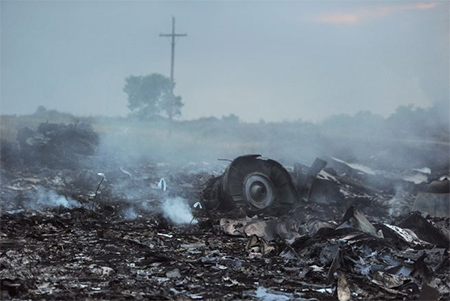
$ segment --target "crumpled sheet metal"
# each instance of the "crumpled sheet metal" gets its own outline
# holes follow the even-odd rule
[[[358,231],[364,232],[379,238],[383,238],[383,233],[375,228],[373,224],[369,221],[367,219],[363,214],[351,206],[351,207],[347,209],[346,213],[344,214],[343,221],[344,221],[337,229],[353,228]]]
[[[428,217],[426,218],[421,215],[421,213],[416,211],[412,213],[406,217],[401,219],[396,225],[400,227],[409,229],[413,231],[417,237],[424,241],[428,242],[439,247],[447,248],[450,244],[450,218],[434,218]]]
[[[431,243],[420,239],[412,230],[387,223],[379,224],[372,224],[360,211],[350,207],[343,216],[338,227],[336,221],[331,221],[327,223],[314,221],[318,226],[312,227],[319,229],[309,234],[301,232],[307,225],[288,228],[296,222],[289,223],[285,220],[279,220],[275,227],[271,224],[270,230],[272,235],[274,227],[276,235],[271,244],[267,244],[266,239],[274,236],[267,235],[267,221],[258,222],[250,219],[241,224],[242,230],[239,235],[246,236],[247,223],[258,225],[257,230],[249,235],[248,245],[255,246],[259,252],[251,253],[250,258],[273,258],[273,253],[276,249],[270,248],[270,252],[261,251],[267,246],[274,247],[282,241],[285,247],[277,254],[286,260],[297,262],[317,262],[326,269],[319,269],[311,267],[302,273],[303,277],[309,274],[313,275],[319,273],[326,283],[334,283],[336,297],[340,300],[349,300],[353,298],[374,299],[394,299],[399,296],[435,296],[438,291],[439,299],[449,295],[450,287],[446,281],[450,279],[449,273],[443,271],[443,266],[450,267],[448,250],[435,248]],[[280,235],[280,224],[292,232],[297,231],[297,238],[291,241]],[[227,220],[228,225],[237,225],[231,220]],[[350,282],[345,275],[351,275]],[[226,234],[236,234],[236,232],[229,232]],[[432,286],[428,286],[430,282],[434,282]],[[325,228],[328,231],[318,231]],[[316,252],[320,252],[318,258]]]

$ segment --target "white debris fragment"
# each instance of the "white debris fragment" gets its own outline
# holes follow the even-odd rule
[[[118,169],[123,173],[131,178],[133,177],[132,174],[121,167]]]
[[[324,293],[333,294],[333,292],[334,292],[332,288],[324,288],[320,289],[314,290],[320,293]]]
[[[347,165],[348,165],[354,169],[365,172],[367,174],[374,175],[377,173],[369,167],[361,164],[353,163],[347,163]]]
[[[256,291],[256,293],[255,297],[259,299],[259,300],[270,301],[289,300],[290,300],[291,296],[291,295],[280,292],[276,292],[272,293],[268,291],[265,287],[259,286]]]
[[[202,242],[196,242],[198,243],[184,244],[180,244],[180,247],[186,249],[195,249],[202,248],[206,246],[206,244]]]
[[[419,173],[414,174],[403,177],[403,180],[412,182],[415,184],[419,184],[424,182],[428,182],[428,177],[424,174],[419,172]]]
[[[199,294],[189,294],[188,296],[192,299],[196,300],[203,299],[203,296]]]
[[[100,267],[95,264],[90,264],[92,265],[89,265],[90,272],[93,274],[101,276],[110,276],[114,274],[115,272],[115,270],[109,267],[103,266]]]
[[[411,230],[409,229],[405,229],[392,225],[384,223],[384,225],[393,231],[403,240],[408,243],[410,243],[414,245],[427,245],[430,244],[426,242],[419,239],[415,233]]]
[[[196,202],[193,206],[194,208],[198,208],[203,209],[203,208],[200,202]]]
[[[114,274],[115,272],[115,270],[109,267],[101,267],[102,275],[103,276],[109,276]]]
[[[158,233],[157,232],[157,236],[160,236],[169,238],[173,238],[173,235],[172,234]]]
[[[332,158],[332,159],[338,162],[343,163],[352,168],[363,172],[367,174],[374,175],[377,173],[369,167],[361,164],[355,163],[350,163],[340,159],[333,157]]]
[[[412,170],[416,171],[426,174],[431,174],[431,169],[427,167],[423,167],[423,168],[418,169],[414,169]]]
[[[161,178],[158,184],[158,188],[162,190],[164,193],[167,189],[167,185],[166,182],[164,178]]]

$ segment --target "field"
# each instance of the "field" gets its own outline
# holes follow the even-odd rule
[[[438,203],[428,207],[434,213],[425,217],[414,206],[415,195],[425,190],[430,182],[449,174],[449,143],[443,134],[405,133],[405,127],[390,131],[385,120],[382,127],[335,126],[300,122],[246,123],[236,120],[208,118],[191,121],[146,121],[129,118],[78,117],[56,112],[24,116],[1,116],[0,263],[1,299],[130,299],[185,300],[208,299],[239,300],[286,300],[291,299],[326,300],[446,300],[450,296],[448,251],[450,220]],[[235,157],[257,152],[282,163],[294,180],[299,178],[293,165],[309,168],[317,156],[327,161],[327,167],[316,176],[318,188],[297,186],[298,197],[292,206],[279,214],[273,214],[269,210],[247,217],[241,206],[229,211],[205,210],[207,202],[215,201],[219,194],[212,184]]]

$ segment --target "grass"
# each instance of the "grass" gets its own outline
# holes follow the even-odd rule
[[[78,122],[90,123],[101,138],[99,153],[110,154],[132,160],[146,158],[150,158],[159,162],[163,161],[167,162],[214,161],[218,159],[232,159],[243,154],[261,154],[290,165],[297,161],[308,165],[318,156],[326,155],[335,156],[348,161],[362,161],[389,148],[394,149],[396,153],[400,153],[412,143],[406,143],[409,137],[403,137],[402,140],[377,128],[352,127],[351,131],[337,127],[328,128],[320,125],[298,122],[263,123],[253,124],[215,119],[202,119],[189,121],[175,122],[170,136],[168,121],[157,122],[136,120],[128,118],[94,117],[78,117],[54,111],[47,111],[43,113],[19,116],[13,115],[0,115],[0,141],[15,142],[19,129],[26,126],[35,131],[42,122],[61,123],[68,124]],[[440,148],[430,145],[439,153],[448,153],[449,145],[447,141]],[[414,143],[429,141],[431,137],[422,137],[418,135]],[[398,158],[391,157],[394,163]],[[420,147],[429,146],[421,143]]]

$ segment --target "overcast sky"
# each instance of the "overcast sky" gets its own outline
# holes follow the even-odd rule
[[[387,117],[400,105],[430,106],[434,101],[449,100],[449,2],[367,1],[74,1],[9,1],[1,0],[1,114],[32,114],[39,105],[79,115],[127,116],[128,112],[126,94],[122,91],[127,75],[170,74],[170,44],[168,38],[161,38],[158,34],[171,32],[171,15],[176,17],[177,32],[189,35],[177,40],[175,66],[176,94],[183,97],[182,119],[235,114],[247,122],[293,120],[319,121],[333,114],[354,113],[364,109]]]

